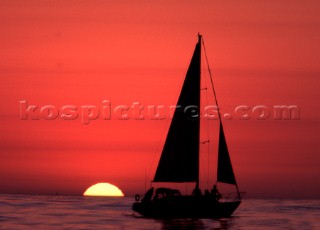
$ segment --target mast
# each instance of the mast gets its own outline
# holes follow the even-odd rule
[[[200,65],[199,72],[199,80],[201,83],[201,46],[202,36],[199,32],[198,34],[198,38],[199,52],[199,61]],[[196,190],[200,189],[199,188],[200,174],[200,146],[199,149],[198,157],[197,161],[198,167],[198,171],[196,183]],[[201,102],[201,85],[200,83],[199,92],[200,95],[199,98]],[[199,145],[200,143],[200,124],[199,126],[199,137],[198,135]],[[199,116],[199,120],[200,118],[200,107],[201,103],[199,101],[199,111],[198,109]]]

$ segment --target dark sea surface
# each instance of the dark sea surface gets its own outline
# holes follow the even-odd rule
[[[244,199],[243,202],[231,218],[215,220],[211,219],[190,219],[158,220],[143,218],[131,210],[131,206],[135,198],[127,197],[121,198],[87,197],[65,196],[40,196],[18,195],[0,195],[0,229],[245,229],[320,229],[320,200],[302,200],[254,199]]]

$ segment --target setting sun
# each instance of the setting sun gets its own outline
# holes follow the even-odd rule
[[[109,183],[98,183],[89,187],[83,194],[83,196],[108,196],[119,197],[123,197],[124,195],[122,191],[116,186]]]

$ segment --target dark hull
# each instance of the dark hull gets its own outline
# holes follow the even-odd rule
[[[138,202],[134,203],[132,209],[142,215],[146,217],[157,218],[223,218],[230,217],[235,210],[240,205],[241,201],[220,202],[216,201],[210,197],[203,196],[199,197],[189,196],[183,196],[179,197],[172,197],[164,198],[159,200],[147,202]]]

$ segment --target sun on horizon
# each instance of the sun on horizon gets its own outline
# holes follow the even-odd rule
[[[99,183],[95,184],[86,189],[86,190],[83,194],[83,196],[100,196],[119,197],[124,197],[124,193],[116,186],[109,183]]]

